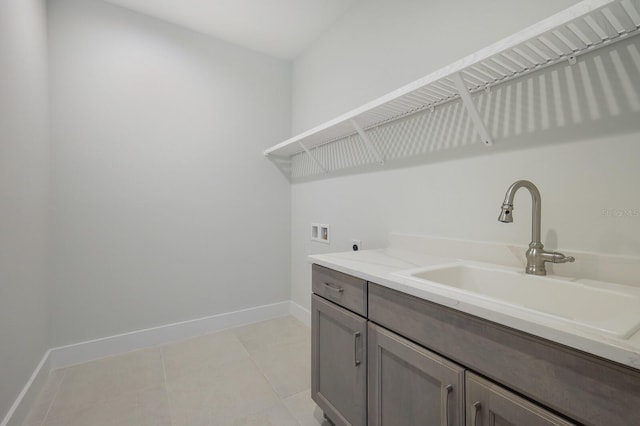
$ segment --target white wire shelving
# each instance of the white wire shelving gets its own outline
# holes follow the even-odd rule
[[[470,95],[562,61],[574,64],[577,56],[627,38],[640,32],[640,0],[584,0],[576,5],[527,28],[362,106],[280,143],[264,151],[264,155],[272,159],[284,172],[292,157],[304,152],[320,171],[328,171],[314,152],[319,147],[357,137],[375,162],[384,163],[384,157],[371,141],[369,135],[370,131],[394,121],[425,110],[433,110],[441,105],[457,100],[461,100],[477,134],[485,145],[492,145],[494,141],[473,101]]]

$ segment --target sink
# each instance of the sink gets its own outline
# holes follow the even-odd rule
[[[640,328],[640,289],[616,284],[573,281],[569,279],[535,276],[507,268],[458,263],[452,265],[400,272],[397,274],[418,282],[439,285],[452,290],[458,291],[539,314],[620,338],[628,338]]]

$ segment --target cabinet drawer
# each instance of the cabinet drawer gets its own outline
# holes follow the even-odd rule
[[[354,312],[366,317],[367,313],[367,297],[366,295],[367,285],[366,281],[325,267],[314,264],[312,267],[312,292]]]

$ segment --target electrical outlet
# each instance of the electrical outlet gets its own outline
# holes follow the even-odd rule
[[[353,251],[357,251],[362,249],[362,245],[361,240],[353,239],[351,241],[351,246]]]

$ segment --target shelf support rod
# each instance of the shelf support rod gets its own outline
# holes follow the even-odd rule
[[[323,173],[327,173],[327,170],[313,154],[303,143],[302,141],[298,141],[299,144],[302,148],[318,167],[320,168]]]
[[[279,156],[269,153],[264,155],[274,164],[289,181],[291,181],[291,158],[287,157]]]
[[[458,90],[464,106],[468,112],[473,122],[475,127],[483,142],[487,146],[493,146],[493,141],[478,111],[473,102],[470,94],[466,86],[462,77],[458,71],[451,76]]]
[[[383,165],[385,162],[380,153],[372,143],[369,137],[357,122],[353,119],[350,119],[351,123],[355,129],[362,139],[369,151],[373,154],[379,164]]]

